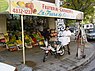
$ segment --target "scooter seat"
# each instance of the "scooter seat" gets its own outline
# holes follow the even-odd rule
[[[60,41],[56,41],[57,46],[58,45],[61,45],[61,42]]]

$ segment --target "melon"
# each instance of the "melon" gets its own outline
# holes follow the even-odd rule
[[[0,0],[0,12],[4,12],[8,9],[8,5],[9,6],[7,1],[5,0]]]

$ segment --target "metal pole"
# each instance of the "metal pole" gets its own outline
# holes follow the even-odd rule
[[[25,52],[24,41],[24,34],[23,23],[23,15],[21,15],[21,20],[22,32],[22,40],[23,52],[23,64],[25,64]]]

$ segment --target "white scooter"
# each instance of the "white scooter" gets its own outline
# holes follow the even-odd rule
[[[56,58],[59,54],[60,56],[64,55],[64,51],[65,53],[64,48],[63,46],[62,46],[60,41],[52,41],[52,45],[51,43],[50,45],[46,39],[44,42],[45,43],[45,47],[39,47],[44,50],[45,50],[45,54],[43,60],[44,63],[47,59],[49,53],[51,53],[52,56],[53,54]]]

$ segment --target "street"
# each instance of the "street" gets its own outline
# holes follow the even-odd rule
[[[83,65],[84,66],[81,66],[74,71],[95,71],[95,55],[92,61],[88,63]],[[95,46],[95,41],[88,41],[94,46]]]
[[[86,65],[82,71],[95,71],[95,57],[94,60],[90,62],[90,63]],[[90,42],[94,47],[95,45],[95,41],[90,41]]]

